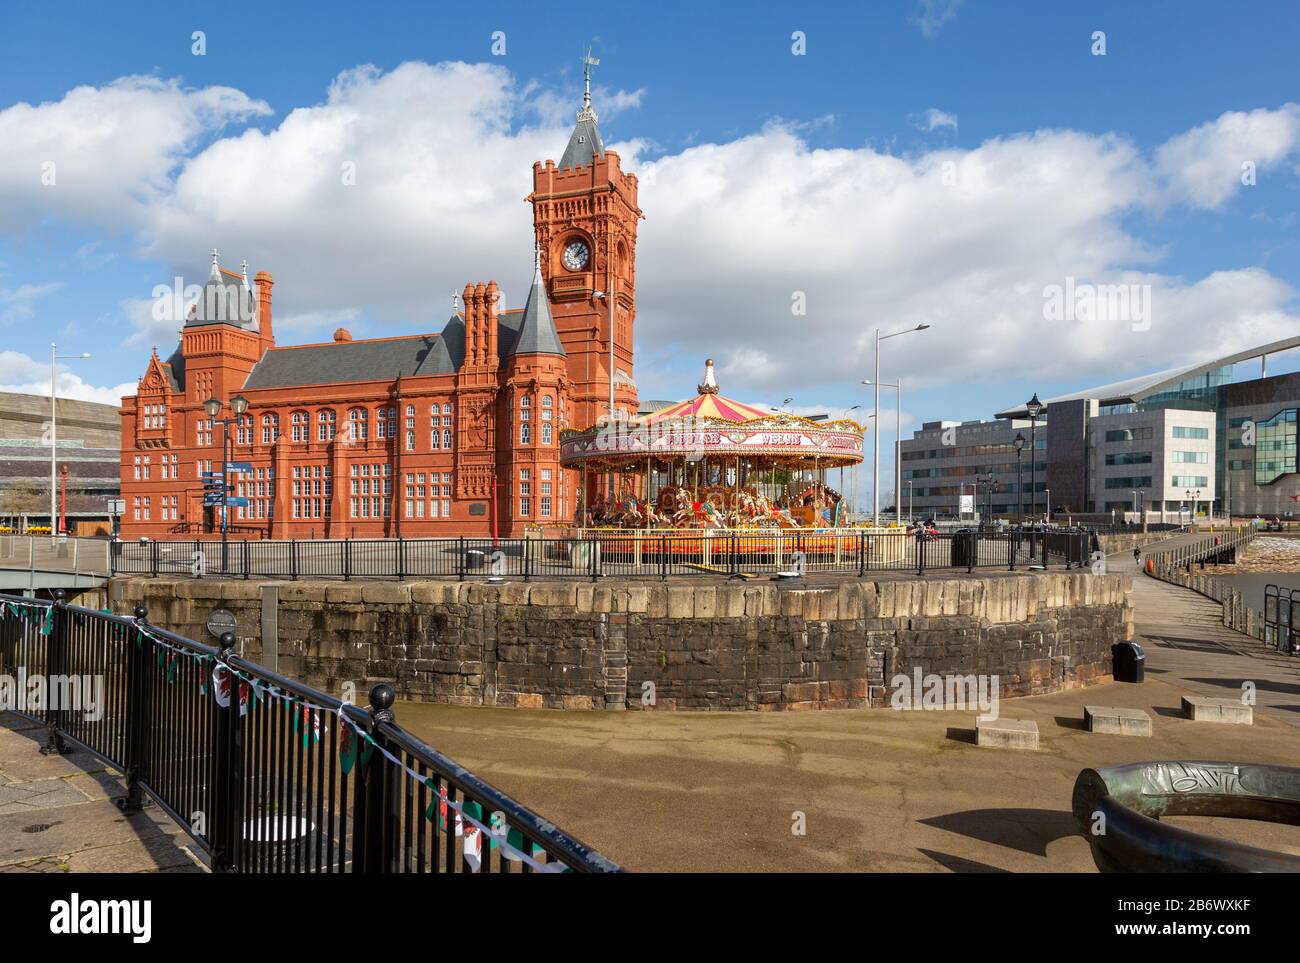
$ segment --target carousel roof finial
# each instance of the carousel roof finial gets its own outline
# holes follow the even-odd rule
[[[703,382],[696,387],[699,394],[719,394],[719,388],[715,379],[714,370],[714,363],[712,359],[706,359],[704,378]]]

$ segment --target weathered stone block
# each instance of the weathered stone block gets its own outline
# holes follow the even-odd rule
[[[1090,706],[1086,705],[1084,709],[1084,720],[1090,732],[1130,736],[1150,737],[1152,733],[1152,724],[1150,716],[1145,711],[1138,709],[1118,707]]]
[[[1000,719],[996,720],[977,719],[977,745],[982,746],[999,748],[1037,750],[1039,746],[1039,733],[1036,723],[1031,720]]]
[[[1198,721],[1245,725],[1253,725],[1253,707],[1245,704],[1238,699],[1217,699],[1205,697],[1195,697],[1183,696],[1181,702],[1184,716],[1193,721]]]

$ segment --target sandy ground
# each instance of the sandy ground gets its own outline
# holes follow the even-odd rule
[[[1073,782],[1081,769],[1144,760],[1232,760],[1295,765],[1300,758],[1300,731],[1257,712],[1254,728],[1196,723],[1181,718],[1179,689],[1149,675],[1142,686],[1117,684],[1002,702],[1002,716],[1036,720],[1043,748],[1036,752],[980,748],[974,744],[974,712],[865,710],[794,713],[622,713],[496,710],[409,703],[397,706],[400,724],[631,870],[694,871],[742,870],[1039,871],[1095,871],[1086,842],[1076,834],[1069,808]],[[1300,827],[1221,819],[1178,818],[1174,823],[1251,844],[1300,853]],[[1083,704],[1144,708],[1154,720],[1152,739],[1091,734],[1082,727]],[[806,814],[806,836],[792,834],[796,811]]]

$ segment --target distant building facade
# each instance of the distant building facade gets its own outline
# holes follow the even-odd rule
[[[272,324],[272,275],[226,270],[215,253],[200,300],[188,310],[177,348],[164,360],[154,351],[134,397],[122,399],[120,478],[127,511],[121,528],[126,536],[214,535],[221,530],[220,509],[204,503],[203,476],[222,469],[223,426],[208,417],[204,402],[219,400],[228,419],[235,396],[247,398],[248,410],[230,429],[231,461],[246,469],[231,476],[236,499],[227,523],[236,537],[317,538],[519,534],[525,527],[570,523],[579,504],[578,473],[559,468],[560,430],[586,427],[609,415],[631,417],[637,410],[632,351],[635,314],[635,248],[638,223],[637,180],[601,142],[589,89],[561,162],[535,163],[532,174],[534,274],[524,308],[502,312],[497,282],[466,283],[460,302],[440,332],[356,341],[341,327],[329,343],[277,347]]]
[[[1266,376],[1267,357],[1300,346],[1299,336],[1200,363],[1047,399],[1037,424],[1038,514],[1042,516],[1050,499],[1052,513],[1132,513],[1145,508],[1150,517],[1171,521],[1212,510],[1240,515],[1300,514],[1300,480],[1296,462],[1297,416],[1300,412],[1300,374]],[[917,513],[956,513],[962,490],[970,494],[974,477],[993,474],[996,488],[992,503],[994,514],[1028,517],[1033,496],[1028,475],[1030,424],[1025,403],[998,412],[995,422],[929,422],[902,443],[904,499],[911,488]],[[1015,435],[1025,438],[1024,476],[1018,484],[1014,476]],[[1237,364],[1260,363],[1260,377],[1234,381]]]
[[[29,524],[50,524],[51,438],[54,442],[56,514],[64,507],[64,490],[70,530],[79,519],[108,519],[108,500],[119,495],[120,415],[115,406],[70,399],[56,399],[56,431],[52,433],[50,397],[17,393],[0,393],[0,518],[13,529],[22,528],[24,518]]]

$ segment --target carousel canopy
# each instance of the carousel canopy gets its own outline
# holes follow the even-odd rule
[[[829,467],[856,464],[862,460],[862,426],[851,420],[816,422],[783,413],[771,413],[721,396],[714,374],[713,361],[709,360],[695,397],[661,409],[634,421],[610,422],[581,431],[566,430],[561,433],[561,464],[568,465],[588,464],[593,467],[634,468],[646,464],[646,458],[661,462],[714,457],[741,458],[750,464],[784,465],[791,467]]]
[[[734,423],[742,423],[766,417],[767,413],[756,407],[732,400],[720,395],[714,375],[713,361],[709,358],[706,362],[704,382],[697,386],[698,394],[693,398],[673,404],[658,410],[640,419],[640,423],[650,425],[671,419],[684,417],[711,418]]]

